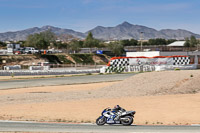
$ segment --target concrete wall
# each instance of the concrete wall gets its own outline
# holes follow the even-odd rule
[[[160,56],[160,51],[151,51],[147,52],[126,52],[126,57],[137,57],[142,56],[149,57]]]
[[[182,51],[172,52],[152,51],[148,51],[150,52],[126,52],[126,57],[133,57],[144,56],[148,57],[159,56],[172,56],[177,55],[190,56],[194,56],[195,58],[195,63],[197,66],[198,62],[198,56],[200,56],[200,51],[192,51],[186,52]]]
[[[181,52],[160,52],[160,56],[168,56],[179,55],[190,56],[194,56],[195,58],[195,64],[198,64],[198,56],[200,56],[200,51],[195,51],[185,52],[179,51]]]

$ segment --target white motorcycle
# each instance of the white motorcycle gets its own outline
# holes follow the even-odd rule
[[[115,110],[111,110],[110,108],[107,108],[103,110],[101,115],[98,119],[97,117],[96,124],[100,126],[100,125],[109,124],[121,124],[127,126],[127,125],[131,125],[133,122],[134,114],[137,112],[133,111],[124,111],[126,110],[122,111],[120,109],[117,113]]]

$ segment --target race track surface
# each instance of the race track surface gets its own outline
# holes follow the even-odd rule
[[[50,78],[32,79],[15,80],[1,81],[0,82],[0,89],[7,89],[24,88],[29,87],[46,86],[60,85],[77,84],[90,83],[103,82],[116,81],[123,80],[136,74],[134,73],[130,73],[128,74],[111,74],[97,75],[93,75],[75,76],[64,77]]]
[[[21,132],[58,132],[77,133],[106,133],[104,132],[111,133],[115,132],[118,133],[123,133],[121,132],[130,133],[134,133],[132,132],[141,133],[158,133],[162,132],[167,133],[199,133],[200,131],[200,126],[195,125],[193,126],[163,126],[165,125],[159,126],[154,126],[136,125],[128,126],[116,125],[112,125],[98,126],[94,124],[76,124],[56,123],[46,123],[26,122],[16,122],[4,121],[0,121],[0,131],[3,132],[12,132],[16,131]]]

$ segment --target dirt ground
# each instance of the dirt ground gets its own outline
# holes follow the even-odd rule
[[[20,120],[39,121],[62,122],[94,122],[104,108],[111,107],[118,104],[128,110],[136,110],[135,120],[134,124],[200,124],[200,82],[199,84],[200,76],[200,70],[194,70],[192,71],[177,71],[155,72],[138,74],[123,81],[102,83],[84,84],[75,85],[55,86],[41,87],[25,88],[9,90],[0,90],[0,120]]]

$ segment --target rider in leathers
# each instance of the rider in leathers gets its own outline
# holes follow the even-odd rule
[[[118,105],[117,105],[115,106],[114,106],[113,110],[117,112],[122,111],[122,112],[127,111]]]
[[[116,114],[117,115],[116,120],[118,120],[121,115],[121,113],[127,111],[118,105],[115,105],[117,106],[113,106],[115,107],[111,110],[116,111],[115,115]]]

